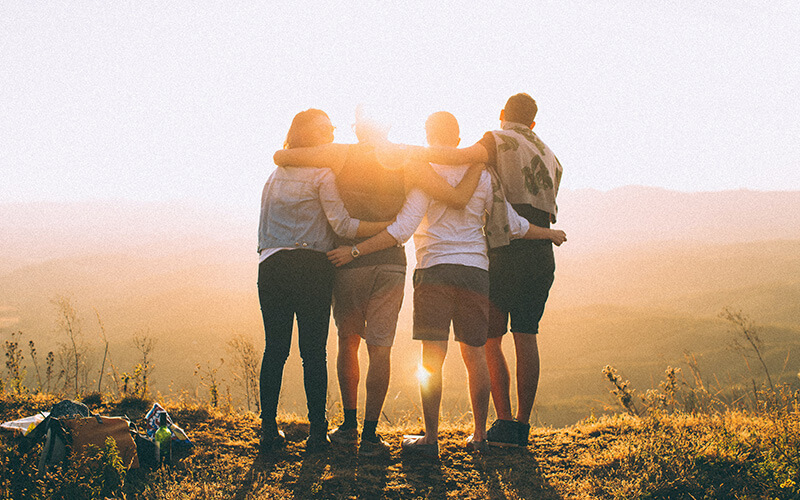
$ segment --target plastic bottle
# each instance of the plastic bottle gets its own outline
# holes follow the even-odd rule
[[[160,425],[155,434],[156,452],[159,464],[163,463],[167,464],[171,464],[172,438],[172,432],[170,431],[166,413],[161,413],[159,416],[160,419],[159,424]]]

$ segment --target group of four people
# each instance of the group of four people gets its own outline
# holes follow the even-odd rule
[[[389,446],[375,431],[389,385],[391,354],[407,269],[403,243],[414,235],[417,263],[414,278],[413,338],[422,341],[422,367],[428,381],[421,384],[425,435],[405,437],[402,448],[430,455],[438,455],[438,425],[442,386],[442,369],[451,322],[466,366],[475,428],[466,447],[484,452],[488,443],[506,446],[527,446],[530,414],[538,385],[539,360],[536,334],[555,271],[552,247],[566,240],[564,232],[548,228],[556,215],[555,199],[562,171],[559,161],[532,131],[537,110],[535,101],[525,93],[511,96],[501,114],[502,129],[488,133],[474,146],[458,150],[459,128],[455,117],[445,112],[433,113],[425,124],[429,148],[391,145],[387,140],[387,130],[356,112],[357,145],[333,144],[333,127],[325,112],[311,109],[296,115],[283,148],[273,156],[278,167],[264,186],[261,206],[258,285],[266,342],[260,376],[262,411],[261,449],[268,450],[285,441],[276,421],[283,367],[289,352],[293,322],[296,315],[310,426],[307,450],[324,448],[333,442],[359,445],[359,454],[369,457],[387,452]],[[327,388],[326,346],[331,302],[339,337],[337,368],[345,421],[329,434],[325,409]],[[501,343],[510,319],[516,348],[518,407],[515,417],[511,412],[510,376]],[[356,416],[360,373],[358,353],[362,338],[367,346],[366,404],[360,437]],[[486,431],[490,391],[498,420]]]

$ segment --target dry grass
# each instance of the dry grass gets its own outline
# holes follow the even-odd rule
[[[493,450],[486,456],[468,454],[462,447],[470,429],[461,417],[442,426],[440,460],[404,456],[399,449],[403,433],[419,433],[419,423],[408,421],[392,426],[381,424],[379,430],[392,446],[391,456],[381,458],[359,458],[354,449],[338,448],[319,454],[307,454],[304,447],[309,425],[291,415],[279,422],[287,437],[286,447],[266,456],[257,454],[259,420],[255,415],[221,411],[204,406],[181,403],[167,409],[197,444],[193,451],[169,469],[130,471],[119,497],[150,499],[254,499],[258,498],[413,499],[463,498],[468,499],[798,498],[798,441],[800,422],[796,409],[778,415],[729,412],[707,415],[653,415],[641,418],[627,415],[591,419],[563,429],[533,428],[528,449]],[[29,468],[35,463],[36,447],[26,456],[4,435],[0,471],[0,497],[23,498],[50,498],[53,487],[33,481]],[[3,401],[3,420],[46,408],[52,401],[41,399]],[[113,415],[113,404],[103,411]]]

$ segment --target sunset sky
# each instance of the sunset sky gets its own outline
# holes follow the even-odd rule
[[[753,190],[800,190],[800,55],[800,3],[794,0],[694,2],[617,1],[599,2],[411,2],[237,2],[89,2],[85,1],[1,2],[0,15],[0,201],[179,200],[253,208],[295,112],[314,106],[330,114],[338,141],[353,142],[350,126],[357,103],[383,104],[392,121],[391,140],[421,144],[424,139],[422,127],[428,113],[451,110],[462,123],[462,144],[469,145],[498,124],[498,115],[508,95],[528,91],[539,103],[536,131],[565,165],[564,187],[607,189],[632,184],[686,191]]]

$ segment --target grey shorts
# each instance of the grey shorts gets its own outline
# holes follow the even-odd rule
[[[453,264],[440,264],[429,268],[417,269],[414,274],[413,338],[416,340],[447,341],[449,337],[450,325],[452,321],[455,340],[471,346],[480,347],[486,343],[488,331],[489,311],[489,276],[488,271],[475,267]]]
[[[390,347],[394,341],[399,313],[402,305],[405,280],[405,266],[393,264],[376,265],[337,270],[334,283],[333,302],[333,314],[340,338],[358,334],[370,345]]]

